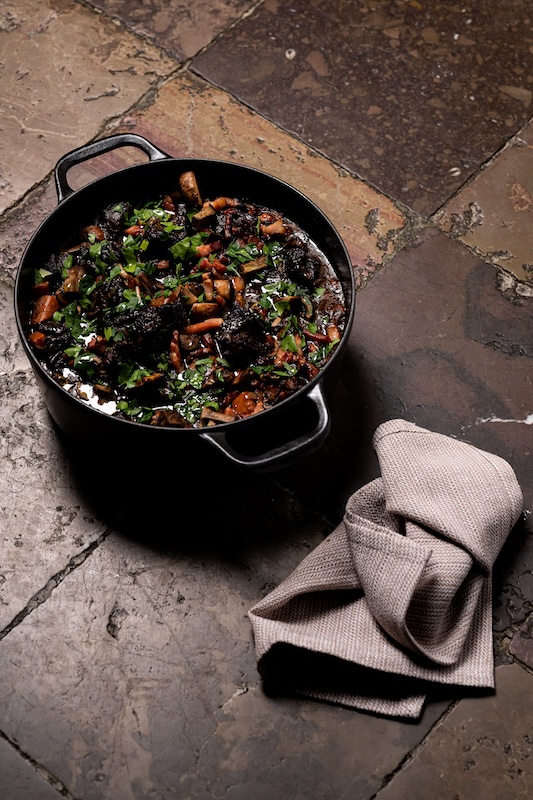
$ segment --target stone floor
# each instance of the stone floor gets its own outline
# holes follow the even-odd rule
[[[409,724],[293,697],[267,697],[257,671],[247,609],[289,573],[337,525],[349,494],[378,474],[370,439],[378,423],[397,416],[488,449],[511,461],[524,491],[526,511],[532,507],[533,205],[533,18],[528,0],[467,0],[459,5],[448,0],[293,0],[4,0],[0,6],[0,388],[2,548],[0,562],[0,795],[5,800],[243,799],[469,800],[483,793],[502,800],[530,797],[533,783],[533,528],[526,512],[496,565],[494,610],[496,693],[483,697],[431,697],[419,722]],[[358,288],[355,322],[341,373],[329,399],[333,430],[321,450],[289,468],[266,475],[221,464],[228,509],[185,508],[179,493],[189,476],[179,463],[177,484],[143,458],[125,465],[101,443],[92,454],[71,453],[52,426],[17,338],[13,310],[14,277],[26,241],[57,204],[52,168],[63,153],[120,130],[139,133],[172,156],[215,157],[255,166],[282,177],[312,198],[334,222],[348,247]],[[68,176],[73,188],[144,156],[126,148],[79,165]],[[88,467],[92,456],[106,461],[102,478]]]

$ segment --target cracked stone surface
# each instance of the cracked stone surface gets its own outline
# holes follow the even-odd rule
[[[512,462],[524,490],[526,509],[532,507],[530,428],[527,424],[531,410],[529,361],[533,352],[530,321],[533,299],[525,298],[516,303],[502,292],[494,269],[437,230],[427,230],[405,248],[358,293],[354,326],[350,338],[350,346],[332,406],[332,433],[321,452],[310,458],[314,465],[305,471],[284,471],[283,478],[309,503],[321,503],[342,497],[344,502],[354,490],[376,476],[377,463],[371,451],[370,440],[376,426],[387,419],[402,417],[422,426],[469,441]],[[339,464],[347,465],[342,471],[334,466]]]
[[[0,311],[3,323],[0,335],[0,454],[2,465],[2,480],[0,484],[0,511],[3,521],[0,537],[1,544],[0,581],[0,631],[24,609],[35,593],[43,589],[50,579],[103,533],[104,525],[91,512],[81,499],[71,478],[69,463],[55,432],[16,335],[13,308],[13,290],[0,282]]]
[[[126,118],[112,132],[139,133],[172,157],[187,158],[196,157],[215,158],[242,163],[268,172],[297,187],[315,202],[336,226],[346,245],[355,268],[358,283],[362,284],[412,236],[418,221],[403,212],[395,203],[333,165],[326,159],[305,148],[264,119],[232,101],[226,94],[191,76],[180,76],[161,87],[152,106]],[[5,242],[0,257],[0,268],[14,275],[22,253],[22,248],[36,228],[57,205],[55,189],[48,183],[0,225],[0,234]],[[109,172],[144,160],[134,148],[122,148],[73,168],[68,175],[69,183],[74,189]],[[184,136],[175,137],[173,119],[184,120]]]
[[[533,738],[531,734],[533,723],[533,676],[517,666],[500,666],[496,671],[496,695],[488,698],[464,700],[432,731],[432,735],[411,761],[389,784],[379,795],[380,800],[421,800],[430,796],[436,800],[455,798],[470,800],[486,795],[503,800],[512,800],[529,797],[533,775]]]
[[[513,631],[519,630],[533,610],[533,528],[529,514],[524,525],[524,536],[519,537],[515,540],[510,540],[507,546],[502,553],[495,569],[495,586],[497,599],[494,608],[494,629],[500,637],[509,637],[513,639],[513,649],[520,647],[520,653],[528,652],[521,645],[527,646],[528,631],[527,624],[524,628],[524,637]]]
[[[47,780],[37,773],[34,766],[17,753],[10,743],[0,738],[0,762],[2,769],[2,795],[5,800],[21,800],[21,798],[32,798],[32,800],[60,800],[61,794]]]
[[[201,558],[188,557],[176,546],[164,554],[113,533],[47,600],[3,642],[3,678],[6,689],[0,698],[0,712],[6,734],[25,752],[29,752],[76,797],[164,798],[257,797],[266,800],[281,786],[285,797],[322,798],[327,790],[339,796],[371,797],[384,777],[421,738],[442,711],[443,703],[430,706],[422,724],[409,727],[322,705],[286,699],[270,700],[263,695],[256,671],[251,632],[245,612],[268,580],[279,578],[279,557],[282,553],[285,570],[299,561],[308,549],[300,543],[304,531],[294,529],[289,537],[274,538],[261,554],[241,554],[240,560],[226,562],[205,552]],[[324,742],[335,752],[335,759],[323,759]],[[46,647],[51,636],[55,648]]]
[[[0,60],[2,68],[2,92],[0,100],[0,212],[6,209],[35,184],[43,180],[61,156],[97,135],[105,121],[124,113],[145,93],[173,69],[174,64],[153,46],[118,29],[110,20],[90,12],[80,4],[71,0],[25,0],[22,4],[7,0],[0,11]],[[76,48],[65,47],[67,42],[76,42]]]
[[[216,1],[6,0],[0,8],[0,513],[0,778],[2,800],[148,800],[242,800],[405,799],[469,800],[481,792],[499,800],[527,797],[531,781],[533,585],[532,356],[531,207],[531,16],[524,0],[505,3],[339,2]],[[301,189],[330,217],[346,243],[358,288],[355,321],[339,376],[326,395],[333,425],[323,448],[294,466],[266,476],[239,469],[218,453],[173,453],[170,462],[149,451],[112,451],[101,440],[84,450],[70,446],[53,427],[16,334],[13,307],[14,279],[24,246],[58,203],[51,171],[64,152],[111,132],[139,132],[172,156],[219,158],[264,169]],[[525,511],[495,564],[493,611],[496,693],[484,697],[432,694],[420,720],[411,725],[301,698],[267,696],[258,674],[247,610],[293,571],[340,521],[348,495],[379,474],[370,439],[378,423],[397,415],[506,457],[525,491]],[[147,158],[130,146],[79,164],[67,174],[71,189]]]
[[[133,3],[122,0],[88,0],[92,5],[119,19],[125,26],[163,48],[171,55],[180,60],[194,56],[221,32],[255,5],[255,0],[214,0],[172,0],[163,4],[157,0],[146,0],[141,3]]]
[[[533,615],[530,615],[522,626],[518,630],[515,634],[509,646],[510,653],[517,659],[531,669],[533,669]],[[528,595],[531,596],[531,591]],[[531,579],[531,572],[529,576]]]
[[[347,3],[335,0],[326,5],[318,0],[294,0],[287,9],[279,0],[265,0],[258,9],[193,60],[192,68],[213,83],[231,91],[240,100],[392,196],[401,199],[420,214],[428,215],[435,210],[531,116],[532,87],[525,65],[529,60],[531,13],[527,2],[516,0],[497,7],[492,3],[406,2],[402,0]],[[505,60],[496,56],[504,47]]]
[[[57,195],[52,181],[46,181],[44,185],[37,188],[27,202],[23,202],[20,207],[13,211],[6,213],[0,220],[0,237],[2,244],[0,251],[0,277],[9,284],[13,285],[17,269],[23,254],[24,248],[37,228],[57,205]]]
[[[507,279],[509,287],[523,297],[533,297],[533,236],[531,222],[533,207],[533,126],[530,122],[485,169],[467,186],[462,189],[444,208],[438,219],[439,226],[489,262],[499,266],[516,278]]]
[[[344,240],[355,268],[358,282],[363,283],[402,246],[404,239],[410,239],[417,218],[411,218],[393,202],[284,133],[260,116],[232,100],[227,94],[192,76],[181,76],[162,87],[153,105],[127,118],[121,129],[141,134],[172,156],[216,158],[245,164],[268,172],[297,187],[316,203],[331,220]],[[183,120],[184,135],[176,137],[173,130],[172,119]]]

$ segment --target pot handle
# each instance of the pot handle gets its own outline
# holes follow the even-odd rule
[[[297,457],[303,456],[307,451],[312,452],[322,444],[328,435],[330,427],[330,418],[321,383],[317,383],[305,398],[314,404],[318,413],[318,419],[314,429],[289,442],[257,455],[245,455],[235,450],[228,442],[225,432],[215,430],[202,433],[202,438],[220,450],[232,461],[236,464],[265,471],[291,463]]]
[[[164,153],[143,137],[136,134],[126,133],[118,134],[95,141],[74,150],[63,156],[57,163],[54,171],[56,188],[59,202],[61,202],[74,192],[67,182],[67,173],[73,166],[119,147],[128,146],[133,146],[137,147],[146,153],[151,161],[169,158],[168,154]]]

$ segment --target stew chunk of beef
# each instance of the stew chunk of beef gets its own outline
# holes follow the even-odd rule
[[[239,366],[247,365],[264,352],[265,348],[265,330],[261,319],[248,309],[235,305],[228,314],[217,334],[216,339],[222,354],[227,360]]]
[[[181,304],[170,304],[159,306],[148,306],[114,315],[110,314],[107,321],[117,328],[126,332],[127,337],[130,342],[140,346],[164,334],[169,330],[180,327],[185,322],[185,312]]]
[[[317,259],[313,258],[304,247],[296,245],[287,249],[284,254],[283,263],[288,276],[292,280],[304,282],[311,285],[316,281],[320,273],[320,264]]]

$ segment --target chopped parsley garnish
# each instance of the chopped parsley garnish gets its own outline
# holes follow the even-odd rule
[[[316,366],[320,366],[325,363],[340,340],[337,339],[320,348],[316,351],[308,354],[308,359],[312,364]]]
[[[261,252],[255,244],[247,244],[243,246],[239,246],[236,242],[232,241],[227,247],[226,254],[229,258],[240,263],[246,263],[253,260],[261,255]]]
[[[137,386],[144,376],[146,377],[152,374],[150,370],[140,367],[130,363],[120,364],[120,368],[118,374],[118,381],[119,385],[126,389],[131,389]]]
[[[174,258],[178,261],[184,262],[197,255],[197,248],[211,235],[207,232],[200,232],[190,236],[185,237],[169,248],[170,252]]]

